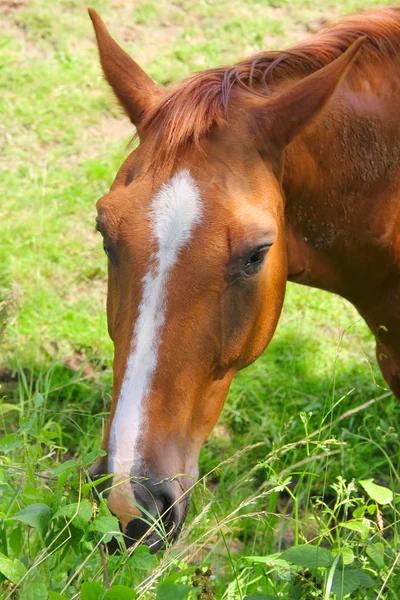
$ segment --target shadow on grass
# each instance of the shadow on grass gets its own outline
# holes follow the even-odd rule
[[[357,354],[352,348],[340,350],[326,348],[326,355],[316,347],[315,340],[291,334],[277,336],[262,357],[252,366],[238,374],[233,384],[218,427],[210,437],[201,455],[201,473],[209,472],[230,455],[247,446],[261,442],[260,446],[246,454],[244,469],[262,462],[270,452],[310,437],[310,453],[314,452],[313,444],[318,442],[315,452],[323,454],[325,441],[335,439],[338,443],[331,455],[312,465],[311,494],[328,493],[326,481],[333,483],[339,475],[347,480],[372,478],[385,483],[393,478],[393,473],[400,468],[400,403],[387,389],[373,357],[368,361],[360,348]],[[233,481],[238,478],[243,466],[239,459],[212,476],[212,485],[221,497],[232,493]],[[302,444],[285,453],[275,466],[279,472],[299,473],[293,477],[293,486],[305,467],[294,468],[301,460],[307,464],[306,446]],[[259,470],[251,485],[255,490],[266,475],[266,471]]]

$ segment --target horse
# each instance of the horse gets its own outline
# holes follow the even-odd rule
[[[264,52],[231,66],[209,69],[166,89],[157,85],[110,35],[99,15],[90,9],[104,76],[137,131],[138,143],[119,170],[109,192],[97,201],[97,224],[108,259],[107,317],[109,333],[114,343],[112,407],[102,446],[108,454],[96,463],[92,475],[112,474],[107,506],[118,518],[127,546],[142,540],[156,550],[177,537],[187,514],[190,492],[198,476],[198,457],[200,449],[218,419],[234,374],[256,360],[270,343],[280,317],[287,280],[337,293],[354,305],[375,336],[377,357],[384,378],[395,395],[400,395],[400,8],[383,8],[344,17],[287,50]]]

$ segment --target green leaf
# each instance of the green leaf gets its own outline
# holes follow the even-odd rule
[[[18,525],[12,532],[8,539],[9,546],[13,552],[18,557],[20,553],[23,545],[24,539],[24,537],[20,526]]]
[[[55,490],[56,492],[60,492],[63,489],[65,482],[71,474],[71,468],[70,470],[66,470],[65,472],[58,476],[56,485],[55,486]]]
[[[0,452],[6,453],[11,451],[23,445],[23,439],[20,435],[16,434],[10,434],[3,437],[0,441]]]
[[[44,403],[44,399],[43,395],[38,392],[36,392],[34,397],[33,400],[34,405],[36,408],[40,408]]]
[[[103,541],[106,543],[110,541],[113,537],[117,537],[117,533],[120,534],[120,530],[119,523],[117,518],[113,516],[103,516],[99,515],[91,524],[89,530],[103,534],[110,534],[105,536]],[[118,537],[120,540],[120,535]]]
[[[21,411],[21,408],[18,406],[13,404],[7,403],[1,403],[0,406],[0,414],[3,415],[9,412],[14,411]]]
[[[67,460],[56,468],[53,472],[53,476],[55,477],[59,477],[61,475],[66,472],[71,471],[77,467],[78,463],[76,460]]]
[[[289,563],[281,558],[281,554],[279,553],[263,556],[243,556],[242,559],[254,563],[258,563],[267,565],[272,567],[281,568],[285,568],[289,569],[290,567]]]
[[[102,600],[134,600],[136,597],[135,591],[133,589],[123,585],[114,585],[107,591]]]
[[[340,526],[350,530],[358,532],[363,540],[367,538],[369,533],[370,523],[366,518],[359,520],[354,520],[342,523],[340,523]]]
[[[329,550],[309,544],[306,544],[293,547],[288,549],[281,554],[281,559],[285,560],[296,565],[311,569],[318,567],[324,567],[326,568],[331,566],[333,562],[333,556]]]
[[[364,587],[370,587],[374,585],[375,581],[363,570],[362,569],[358,569],[357,571],[360,582],[360,584]]]
[[[133,569],[142,570],[146,570],[151,569],[155,566],[156,562],[156,558],[150,554],[150,548],[147,546],[138,546],[130,560],[130,563]]]
[[[68,600],[66,597],[66,596],[61,595],[56,592],[49,590],[48,592],[48,596],[49,600]]]
[[[82,486],[82,495],[86,495],[90,489],[99,485],[105,481],[113,478],[114,474],[108,474],[97,479],[89,482],[83,485]]]
[[[341,557],[342,561],[341,562],[345,565],[349,565],[353,563],[355,559],[354,553],[353,553],[352,549],[348,547],[344,547],[339,550],[332,550],[332,554],[335,558],[339,552],[341,553]]]
[[[53,515],[53,520],[62,516],[66,517],[68,520],[73,519],[74,526],[80,529],[85,529],[87,524],[91,518],[93,514],[93,510],[91,505],[88,500],[83,500],[79,503],[72,503],[65,506],[60,509]]]
[[[244,598],[244,600],[279,600],[277,596],[267,595],[249,595]]]
[[[384,557],[384,546],[380,541],[375,544],[367,540],[368,547],[366,549],[366,553],[377,566],[381,568],[385,566]]]
[[[20,419],[20,423],[19,430],[25,433],[30,433],[33,431],[34,425],[34,419],[32,415],[27,415]]]
[[[371,499],[381,505],[390,504],[393,500],[393,494],[391,490],[385,487],[375,484],[373,479],[366,480],[362,480],[359,482]]]
[[[51,510],[46,504],[37,503],[28,506],[12,516],[9,520],[16,520],[27,524],[37,529],[38,534],[42,540],[43,540],[48,528],[48,526],[52,515]]]
[[[304,587],[303,589],[303,584],[300,582],[291,589],[287,600],[301,600],[303,597]]]
[[[104,456],[108,453],[102,449],[98,449],[92,451],[86,455],[82,458],[82,465],[85,469],[86,468],[92,464],[97,458],[101,456]]]
[[[184,600],[188,595],[193,588],[190,586],[179,584],[170,584],[166,583],[159,586],[157,593],[156,600]]]
[[[12,560],[1,554],[0,555],[0,572],[10,581],[15,584],[18,584],[26,572],[26,568],[20,561],[16,559]]]
[[[100,533],[120,532],[119,523],[117,518],[113,516],[98,516],[93,522],[90,527],[90,530],[99,532]]]
[[[337,569],[334,573],[331,592],[337,596],[338,600],[342,600],[343,597],[351,593],[360,587],[369,587],[375,583],[365,572],[360,569],[347,569],[341,570]]]
[[[366,505],[361,505],[363,506],[360,506],[355,509],[354,510],[352,516],[356,519],[361,518],[364,516],[365,512],[367,509]]]
[[[42,581],[34,581],[27,583],[24,587],[23,592],[23,596],[24,600],[48,600],[48,593],[46,585]]]
[[[100,600],[104,591],[103,586],[96,582],[86,582],[81,586],[80,595],[80,600]]]

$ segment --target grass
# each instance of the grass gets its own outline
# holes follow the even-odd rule
[[[373,339],[353,307],[340,298],[315,290],[289,285],[283,314],[274,339],[264,356],[235,378],[222,417],[201,453],[199,483],[195,486],[189,519],[177,544],[154,558],[143,548],[102,559],[103,544],[116,528],[115,522],[84,476],[98,449],[110,400],[112,348],[106,329],[105,307],[106,267],[100,241],[94,231],[94,201],[106,191],[124,157],[131,131],[102,80],[91,26],[84,6],[78,0],[0,2],[4,26],[1,41],[1,110],[4,141],[0,215],[0,333],[1,337],[0,472],[0,596],[27,600],[65,598],[170,598],[252,598],[335,598],[347,597],[392,600],[400,597],[399,534],[400,406],[387,390],[375,363]],[[282,47],[314,31],[325,19],[377,3],[369,0],[329,1],[319,7],[309,0],[207,1],[111,2],[93,2],[115,35],[159,83],[167,83],[216,64],[229,63],[267,47]],[[328,552],[317,568],[314,554],[317,545]],[[376,489],[365,483],[371,478],[381,487]]]

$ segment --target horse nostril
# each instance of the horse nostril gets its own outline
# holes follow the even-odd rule
[[[166,541],[170,536],[174,537],[174,532],[178,532],[180,523],[179,509],[174,496],[168,482],[166,482],[143,485],[133,485],[133,489],[137,508],[141,511],[141,516],[133,519],[125,526],[126,545],[129,546],[138,541],[142,541],[150,546],[154,552],[160,549],[164,546]]]
[[[128,476],[114,475],[111,488],[107,497],[109,510],[118,518],[127,548],[136,543],[145,543],[151,547],[151,551],[155,552],[164,547],[167,540],[172,541],[178,534],[185,517],[188,505],[188,498],[183,499],[176,496],[174,483],[168,480],[160,480],[156,478],[135,478]],[[117,545],[111,542],[109,550],[114,551],[113,547]]]
[[[174,503],[174,499],[163,493],[162,497],[156,498],[156,503],[159,514],[159,518],[161,518],[166,533],[169,534],[176,524],[177,525],[179,524],[174,522],[178,519],[178,508]]]
[[[158,513],[159,511],[160,516],[163,515],[163,514],[166,509],[166,503],[164,500],[164,498],[156,498],[155,501],[157,509]]]
[[[142,512],[146,516],[155,523],[166,525],[168,524],[169,530],[173,526],[174,518],[175,499],[172,493],[171,494],[164,484],[157,484],[156,484],[142,488],[134,488],[134,492],[138,507]]]

